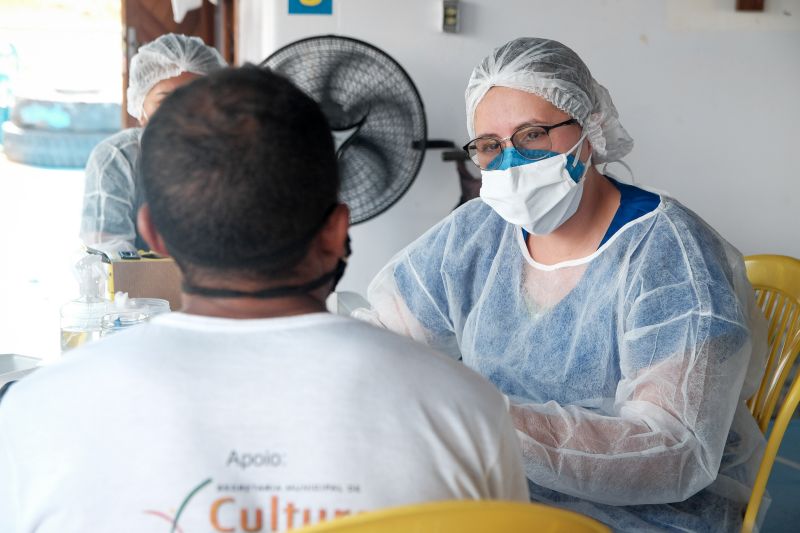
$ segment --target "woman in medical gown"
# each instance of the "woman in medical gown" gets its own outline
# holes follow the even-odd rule
[[[374,310],[356,314],[445,351],[491,380],[509,399],[509,407],[520,436],[532,499],[589,514],[621,531],[737,531],[763,448],[763,439],[745,404],[759,381],[766,349],[764,321],[755,305],[740,253],[699,217],[673,198],[619,182],[601,173],[595,165],[620,160],[634,144],[622,126],[608,91],[594,80],[585,64],[571,49],[553,40],[521,37],[493,51],[473,72],[466,91],[467,121],[471,141],[464,147],[482,171],[481,197],[463,205],[396,256],[372,282],[367,295]]]

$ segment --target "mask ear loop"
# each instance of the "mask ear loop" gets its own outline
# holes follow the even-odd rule
[[[577,143],[565,154],[568,154],[577,148],[572,167],[574,169],[580,161],[580,157],[584,140],[588,137],[588,133],[584,131]],[[576,181],[580,182],[585,176],[591,163],[592,158],[593,154],[590,154],[587,160],[584,164],[584,169],[581,177]]]
[[[578,181],[579,182],[584,179],[585,176],[588,171],[589,166],[590,167],[593,154],[590,154],[585,163],[583,173]]]
[[[570,154],[572,151],[577,149],[572,167],[572,169],[576,167],[578,162],[580,162],[580,157],[583,143],[587,136],[585,131],[581,136],[578,141],[571,149],[566,152],[566,154]],[[587,158],[587,166],[589,161],[591,158],[591,154],[588,160]]]
[[[608,162],[604,164],[602,172],[603,175],[608,175],[619,181],[623,181],[615,174],[607,171],[608,166],[612,163],[617,163],[623,166],[628,172],[630,176],[630,183],[635,185],[637,183],[633,172],[631,168],[628,164],[621,160],[616,161]]]

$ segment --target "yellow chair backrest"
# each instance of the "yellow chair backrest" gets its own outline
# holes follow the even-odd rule
[[[769,352],[764,376],[758,391],[748,404],[762,431],[765,432],[780,397],[784,384],[789,377],[800,350],[800,260],[786,256],[772,255],[757,255],[744,258],[748,277],[757,294],[757,301],[769,322],[768,336]],[[795,376],[770,432],[768,441],[744,517],[743,532],[751,533],[754,529],[769,476],[786,430],[800,400],[800,378]]]
[[[298,533],[524,533],[530,532],[545,533],[611,533],[609,528],[593,519],[577,513],[540,504],[478,500],[436,502],[385,509],[337,519],[301,529]]]
[[[758,304],[769,322],[768,339],[769,350],[764,375],[757,393],[749,402],[750,409],[757,421],[762,432],[766,431],[785,382],[788,377],[799,350],[800,314],[800,260],[791,257],[778,255],[754,255],[745,257],[747,275],[756,292]]]

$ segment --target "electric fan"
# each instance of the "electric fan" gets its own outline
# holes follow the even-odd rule
[[[341,179],[341,200],[349,205],[353,224],[371,219],[389,208],[407,191],[420,169],[426,148],[445,148],[453,145],[448,141],[428,141],[424,108],[419,94],[410,77],[396,61],[375,46],[353,38],[331,35],[304,38],[278,50],[260,64],[286,77],[319,103],[329,122],[336,145]]]

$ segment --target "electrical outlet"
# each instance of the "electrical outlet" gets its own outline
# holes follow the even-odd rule
[[[458,33],[460,29],[460,19],[459,0],[443,0],[443,11],[442,28],[445,33]]]

